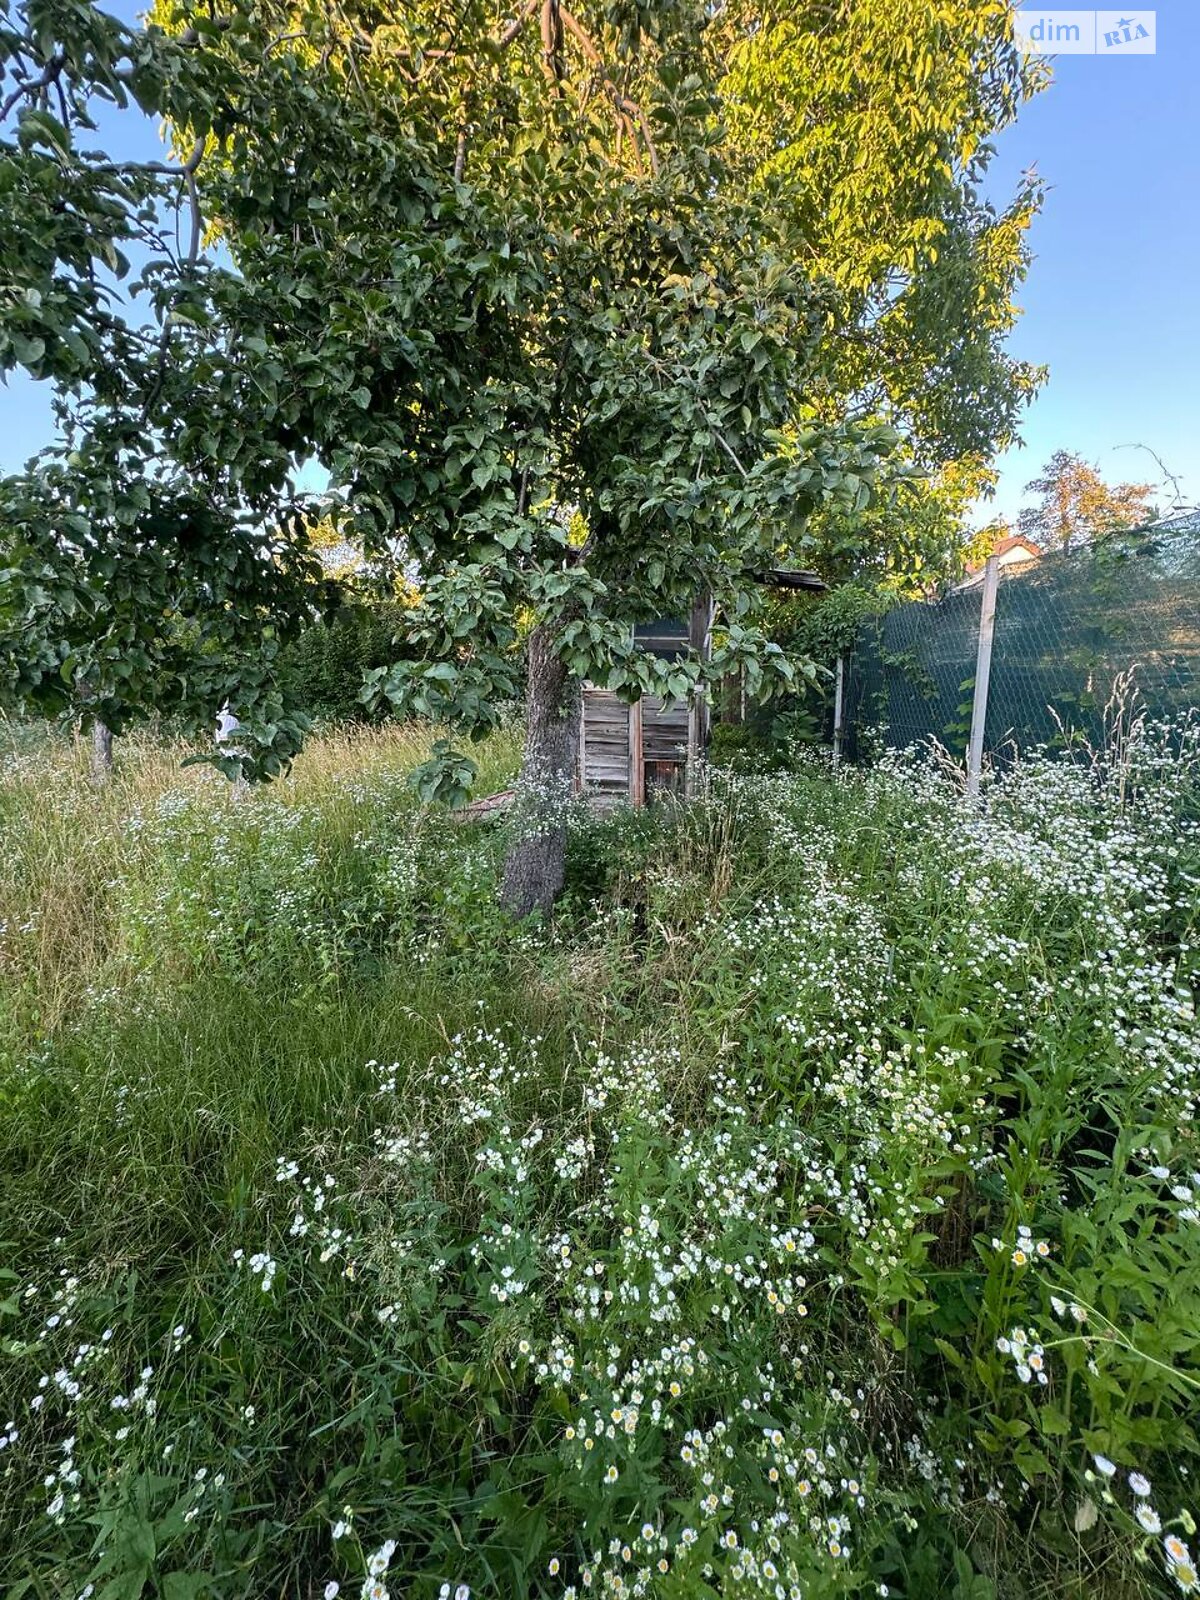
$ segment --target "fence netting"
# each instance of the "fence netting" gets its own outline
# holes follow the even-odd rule
[[[1200,512],[1134,531],[1113,533],[1082,546],[999,571],[984,748],[994,759],[1082,737],[1097,743],[1104,737],[1105,709],[1113,699],[1134,697],[1149,719],[1174,721],[1200,703]],[[898,606],[863,632],[849,663],[846,713],[848,754],[862,756],[881,746],[901,748],[933,738],[960,757],[969,738],[982,601],[982,578],[935,601]]]

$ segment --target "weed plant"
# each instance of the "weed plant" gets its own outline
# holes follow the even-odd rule
[[[425,730],[364,729],[319,739],[281,784],[239,795],[165,745],[120,740],[114,776],[97,792],[79,749],[24,737],[5,757],[0,795],[0,1592],[58,1600],[219,1600],[268,1595],[386,1600],[898,1596],[990,1600],[1168,1595],[1194,1591],[1200,1384],[1200,1036],[1193,1001],[1200,951],[1200,733],[1142,733],[1113,783],[1098,767],[1033,760],[994,780],[974,808],[946,775],[907,757],[836,774],[814,758],[770,776],[719,775],[694,803],[573,819],[568,893],[552,925],[507,923],[495,907],[503,835],[418,808],[406,778],[429,744]],[[503,784],[517,755],[507,734],[482,749],[483,786]]]

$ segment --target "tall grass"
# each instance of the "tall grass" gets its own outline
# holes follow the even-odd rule
[[[430,740],[425,730],[378,729],[318,739],[283,784],[239,796],[166,744],[122,739],[112,780],[94,790],[81,749],[23,738],[0,779],[0,1174],[0,1584],[7,1595],[313,1596],[336,1583],[363,1595],[664,1595],[1138,1596],[1190,1588],[1200,1296],[1197,971],[1200,808],[1196,738],[1141,742],[1116,787],[1070,765],[1032,764],[996,782],[981,814],[920,766],[721,779],[696,804],[573,822],[568,892],[553,925],[506,923],[494,897],[503,836],[420,810],[406,781]],[[509,735],[482,747],[483,787],[503,784],[517,753]]]

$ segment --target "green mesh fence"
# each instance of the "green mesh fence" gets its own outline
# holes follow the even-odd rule
[[[1131,684],[1141,709],[1153,720],[1173,720],[1200,704],[1200,512],[1131,532],[1109,535],[1079,550],[1046,555],[1030,565],[1000,569],[984,744],[994,759],[1040,746],[1057,746],[1076,734],[1098,742],[1103,736],[1105,709],[1117,689],[1128,699]],[[848,755],[861,757],[880,745],[899,748],[934,737],[956,756],[964,754],[969,736],[982,598],[982,581],[930,603],[907,604],[891,611],[860,639],[849,665],[847,688]]]

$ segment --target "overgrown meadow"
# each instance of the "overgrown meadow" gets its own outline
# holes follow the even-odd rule
[[[979,813],[946,777],[913,761],[835,775],[814,760],[772,777],[714,774],[702,801],[574,822],[567,898],[552,926],[506,924],[494,904],[502,834],[419,809],[406,780],[428,736],[389,729],[317,740],[283,783],[240,795],[169,748],[119,740],[115,776],[97,794],[74,747],[18,742],[0,778],[0,1591],[9,1596],[223,1600],[254,1595],[390,1600],[752,1596],[1130,1597],[1196,1589],[1200,1390],[1200,1035],[1192,1002],[1200,953],[1200,734],[1141,739],[1118,765],[1029,762],[992,784]],[[484,747],[483,791],[512,772],[515,735]]]

